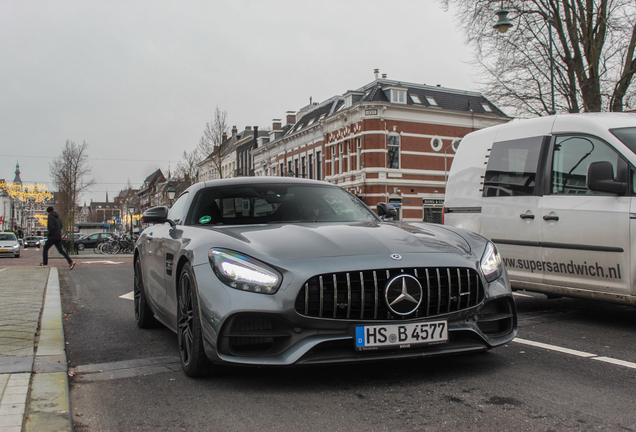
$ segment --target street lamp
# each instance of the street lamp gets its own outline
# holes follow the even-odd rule
[[[551,98],[551,109],[548,114],[552,115],[556,114],[555,105],[554,67],[553,44],[552,28],[554,21],[551,13],[546,20],[549,28],[549,48],[550,66]],[[495,13],[498,15],[498,22],[492,27],[501,33],[505,33],[514,25],[507,19],[508,11],[503,8],[503,0],[502,1],[502,5],[500,10]]]
[[[130,218],[130,235],[132,241],[133,239],[133,217],[135,206],[131,204],[128,207]]]
[[[170,202],[170,206],[171,206],[176,194],[176,190],[173,186],[171,182],[167,190],[167,196]]]

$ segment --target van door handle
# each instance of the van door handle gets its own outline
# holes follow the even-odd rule
[[[559,217],[555,215],[546,215],[542,218],[546,221],[558,221],[559,219]]]
[[[535,216],[532,214],[521,214],[520,217],[522,219],[535,219]]]

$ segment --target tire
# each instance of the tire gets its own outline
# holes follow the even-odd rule
[[[190,263],[186,263],[179,278],[177,306],[178,344],[182,368],[185,374],[190,377],[200,377],[209,375],[212,370],[212,364],[205,354],[203,343],[201,322],[198,301],[198,296],[196,292],[193,272]]]
[[[85,248],[85,244],[81,243],[80,242],[77,246],[77,250],[79,251],[83,251]]]
[[[157,326],[158,322],[154,317],[154,315],[147,302],[143,282],[140,259],[138,256],[135,261],[134,268],[134,309],[135,319],[138,327],[143,328],[152,328]]]

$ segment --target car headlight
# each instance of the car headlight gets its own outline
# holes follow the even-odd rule
[[[11,247],[14,249],[19,249],[20,245],[19,247],[19,244],[15,244]]]
[[[501,257],[496,247],[492,242],[488,242],[484,253],[482,257],[480,262],[481,268],[487,281],[491,282],[495,280],[501,276],[503,272],[503,265]]]
[[[209,253],[209,259],[215,273],[220,280],[227,285],[236,289],[258,293],[271,294],[275,293],[278,289],[282,280],[282,276],[277,271],[263,263],[234,251],[222,249],[211,249]]]

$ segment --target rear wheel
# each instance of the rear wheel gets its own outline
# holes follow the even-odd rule
[[[147,302],[144,290],[140,259],[138,256],[135,261],[134,270],[134,309],[136,324],[141,328],[151,328],[157,326],[157,321],[154,317],[154,315]]]
[[[194,276],[190,263],[186,263],[179,278],[177,319],[178,325],[178,344],[182,367],[186,375],[190,377],[199,377],[207,375],[211,372],[212,364],[206,356],[204,351],[200,316],[198,304],[198,299],[194,283]]]

